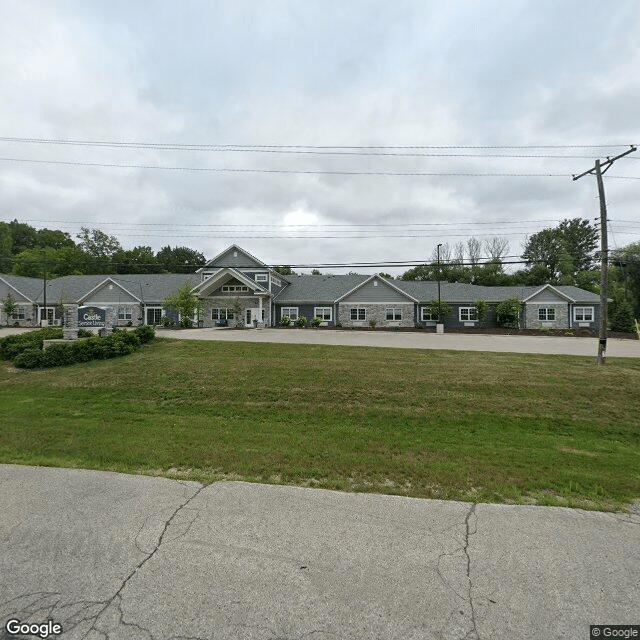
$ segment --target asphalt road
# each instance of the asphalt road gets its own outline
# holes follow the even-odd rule
[[[217,483],[204,487],[198,483],[91,471],[0,465],[0,614],[3,639],[14,638],[4,630],[7,621],[61,624],[64,639],[111,640],[282,640],[553,639],[588,640],[590,624],[640,624],[640,515],[587,512],[562,508],[460,503],[233,482]]]
[[[450,349],[455,350],[575,355],[596,357],[598,346],[598,338],[588,338],[545,336],[519,336],[445,333],[441,334],[420,332],[366,331],[296,329],[249,329],[243,330],[210,328],[212,329],[156,330],[159,337],[190,339],[257,342],[342,345],[429,349]],[[607,357],[640,357],[640,340],[611,339],[607,340]]]

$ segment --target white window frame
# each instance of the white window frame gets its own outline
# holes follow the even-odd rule
[[[222,292],[247,292],[249,291],[249,287],[245,285],[223,285],[221,288]]]
[[[575,306],[573,309],[574,322],[594,322],[595,315],[594,306]],[[587,312],[590,316],[589,318],[585,317]],[[583,318],[578,318],[579,313]]]
[[[403,315],[402,308],[385,308],[385,316],[387,321],[401,321]]]
[[[284,316],[288,316],[291,321],[297,320],[299,316],[298,311],[298,307],[281,307],[281,320]]]
[[[133,316],[133,311],[132,307],[128,306],[119,306],[118,309],[118,321],[127,321],[132,320]]]
[[[350,307],[350,319],[353,321],[366,321],[366,314],[367,310],[363,307]]]
[[[319,317],[324,321],[332,321],[332,307],[314,307],[314,316]]]
[[[552,306],[550,307],[538,307],[538,320],[545,322],[551,322],[556,320],[556,308]]]
[[[429,311],[429,307],[421,307],[421,321],[437,321],[437,314],[430,313]]]
[[[255,281],[258,282],[268,282],[268,274],[260,273],[256,273],[255,276]]]
[[[459,307],[459,322],[476,322],[478,318],[477,317],[477,309],[474,305],[469,307]],[[468,317],[463,317],[464,314]]]
[[[283,286],[282,285],[281,280],[273,276],[272,276],[271,280],[273,284],[279,287]]]

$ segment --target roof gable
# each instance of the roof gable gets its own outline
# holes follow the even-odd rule
[[[207,262],[205,266],[200,268],[197,272],[201,272],[205,268],[217,267],[222,268],[253,268],[257,267],[264,268],[268,268],[266,264],[259,260],[237,245],[234,244]]]
[[[112,278],[108,277],[78,299],[78,303],[85,303],[91,300],[98,303],[107,302],[140,302],[140,298],[134,295],[123,286]]]
[[[392,302],[396,301],[403,302],[409,301],[417,303],[417,299],[379,275],[373,275],[337,299],[337,301],[372,302]]]
[[[550,284],[546,284],[530,295],[522,300],[525,302],[533,302],[534,300],[548,302],[562,301],[567,302],[576,302],[573,298],[559,290]]]
[[[235,279],[247,286],[254,292],[267,293],[265,289],[254,281],[235,269],[231,268],[223,268],[194,287],[192,291],[198,295],[209,295],[230,280]]]

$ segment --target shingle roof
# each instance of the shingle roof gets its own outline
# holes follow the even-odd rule
[[[47,281],[47,303],[54,303],[61,300],[65,302],[75,302],[84,296],[107,279],[111,279],[138,298],[142,297],[145,303],[160,302],[168,296],[176,292],[179,287],[188,281],[194,286],[201,280],[197,274],[104,274],[102,275],[79,275],[65,276]],[[43,299],[43,283],[41,279],[9,275],[0,275],[10,284],[33,300],[42,303]]]
[[[276,298],[276,302],[332,302],[369,278],[367,275],[351,275],[309,275],[289,276],[290,284]]]
[[[115,274],[105,275],[64,276],[47,282],[47,302],[52,303],[60,300],[74,302],[80,299],[101,283],[109,278],[146,303],[159,303],[188,281],[193,287],[200,282],[200,276],[196,274]],[[281,293],[275,296],[275,302],[333,302],[367,280],[371,276],[349,274],[345,275],[310,275],[288,276],[290,283]],[[458,283],[441,282],[441,299],[450,302],[473,302],[480,299],[490,302],[498,302],[510,298],[525,299],[541,290],[544,286],[502,286],[492,287]],[[437,281],[409,281],[390,279],[392,284],[421,302],[428,302],[438,298]],[[43,303],[42,279],[0,274],[9,284],[32,300]],[[599,303],[599,295],[573,286],[561,286],[553,287],[577,302]]]
[[[33,278],[8,274],[0,274],[0,277],[4,280],[11,286],[30,299],[35,301],[38,297],[42,295],[43,281],[40,279]]]

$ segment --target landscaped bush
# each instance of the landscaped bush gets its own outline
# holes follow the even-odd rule
[[[155,335],[154,327],[144,325],[131,332],[120,330],[116,330],[111,334],[103,338],[87,332],[91,337],[79,340],[53,344],[42,350],[42,338],[39,345],[33,340],[11,359],[16,367],[30,369],[40,367],[48,367],[65,366],[77,363],[101,359],[108,359],[133,353],[143,344],[152,341]]]
[[[137,336],[142,344],[150,342],[154,339],[155,335],[155,330],[153,326],[147,325],[141,325],[136,328],[133,333]]]
[[[318,327],[320,326],[322,322],[322,318],[321,318],[318,316],[314,316],[311,321],[312,326],[314,327]]]
[[[36,348],[28,348],[16,356],[13,361],[15,367],[30,369],[42,366],[44,352],[40,349]]]
[[[64,336],[62,329],[58,327],[47,327],[42,329],[38,330],[10,336],[0,339],[0,359],[5,360],[12,360],[19,354],[28,349],[42,349],[44,339],[60,339]]]
[[[291,322],[290,316],[286,315],[281,318],[281,324],[283,327],[287,327],[290,326]]]
[[[307,319],[305,315],[300,315],[296,321],[295,325],[301,328],[305,327],[307,323]]]

